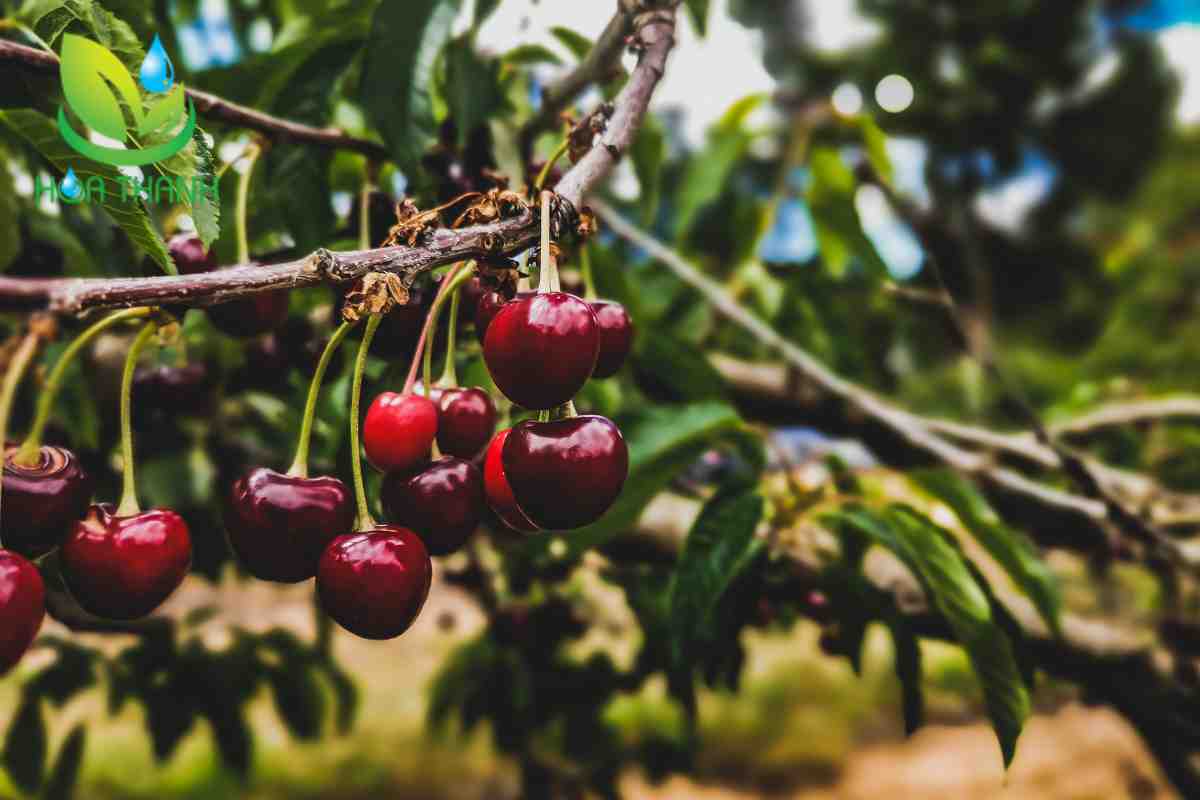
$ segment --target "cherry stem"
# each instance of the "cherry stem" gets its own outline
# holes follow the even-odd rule
[[[566,153],[569,146],[569,139],[565,138],[548,159],[543,166],[535,180],[534,189],[540,192],[543,188],[552,168],[562,155]]]
[[[359,245],[360,249],[366,250],[371,248],[370,224],[369,216],[370,198],[373,187],[371,179],[367,178],[364,182],[360,195]]]
[[[556,261],[551,246],[551,204],[553,193],[545,190],[541,195],[541,231],[539,277],[538,293],[560,292],[560,284]]]
[[[350,425],[351,463],[358,516],[356,526],[357,530],[362,531],[373,529],[376,524],[370,512],[366,495],[361,459],[360,415],[362,384],[369,348],[382,319],[380,314],[372,314],[367,323],[357,354],[352,382],[350,417]]]
[[[334,355],[354,324],[349,322],[343,322],[334,332],[324,348],[312,377],[307,397],[295,458],[287,474],[294,477],[308,478],[308,461],[311,437],[317,404],[325,372]]]
[[[401,393],[406,395],[411,393],[415,384],[418,369],[427,344],[432,337],[436,324],[437,316],[449,293],[458,287],[474,273],[474,262],[461,262],[451,267],[444,277],[422,328],[415,353]]]
[[[123,480],[123,491],[117,512],[117,516],[132,516],[140,512],[136,489],[132,427],[132,394],[133,380],[140,354],[158,329],[158,322],[152,321],[142,327],[127,353],[121,384],[120,407],[121,441]]]
[[[452,291],[450,304],[445,362],[442,374],[437,383],[440,388],[455,388],[458,384],[456,372],[456,331],[458,323],[461,290],[457,288]]]
[[[6,440],[7,426],[18,387],[40,344],[41,336],[33,331],[25,336],[10,362],[0,389],[0,443],[7,449]],[[0,489],[4,483],[0,479]],[[1,472],[5,465],[0,465]]]
[[[152,313],[150,308],[142,307],[121,311],[107,316],[93,324],[74,339],[58,358],[38,396],[35,418],[28,434],[13,459],[15,463],[27,466],[34,466],[39,462],[42,437],[56,398],[68,369],[79,353],[103,332],[120,323],[145,317]]]
[[[237,258],[239,264],[250,264],[250,251],[248,237],[247,215],[249,188],[256,161],[261,153],[261,147],[257,144],[250,144],[243,156],[247,163],[244,171],[239,176],[239,181],[237,189],[235,212],[235,223],[237,239]]]
[[[598,295],[595,286],[591,260],[590,251],[586,243],[579,246],[579,252],[580,268],[585,289],[584,299],[589,301],[597,299]]]

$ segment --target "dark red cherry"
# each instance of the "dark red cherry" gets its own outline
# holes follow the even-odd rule
[[[369,531],[342,535],[329,544],[321,558],[317,574],[317,589],[322,607],[343,628],[363,638],[380,640],[393,638],[405,632],[419,614],[428,595],[432,577],[432,563],[424,543],[416,533],[400,526],[381,525]]]
[[[39,451],[38,464],[26,467],[13,461],[18,447],[7,447],[3,476],[2,496],[4,513],[0,518],[0,539],[6,547],[29,558],[37,558],[57,547],[87,510],[93,491],[93,481],[73,452],[61,447],[43,445]]]
[[[202,363],[193,362],[180,366],[159,365],[139,368],[134,375],[134,406],[140,409],[139,417],[156,411],[171,416],[180,415],[205,415],[211,411],[213,385],[206,366]]]
[[[538,410],[556,407],[571,399],[584,385],[594,369],[599,348],[599,333],[595,317],[587,303],[575,296],[560,292],[549,292],[516,299],[502,307],[488,326],[483,349],[485,361],[498,388],[512,401],[525,408]]]
[[[444,390],[438,400],[439,414],[437,440],[439,447],[443,452],[466,459],[474,458],[487,445],[495,429],[497,414],[495,406],[490,396],[481,388],[457,388]]]
[[[499,312],[502,307],[518,296],[515,292],[494,289],[483,292],[476,301],[474,321],[477,337],[480,343],[484,342],[486,332],[491,322]],[[523,292],[518,295],[523,298],[534,296],[535,292]]]
[[[45,610],[45,591],[43,579],[35,566],[23,557],[9,550],[0,550],[0,676],[4,675],[16,665],[34,640],[43,622]]]
[[[215,327],[228,335],[239,338],[249,338],[281,328],[287,320],[290,303],[288,290],[259,293],[245,299],[236,300],[211,306],[207,310],[209,318]]]
[[[350,492],[343,482],[333,477],[303,478],[279,473],[266,468],[256,468],[234,483],[226,510],[225,521],[230,543],[239,560],[251,574],[262,580],[295,584],[313,577],[322,554],[332,540],[353,530],[355,511]]]
[[[529,519],[542,528],[560,530],[581,527],[599,519],[619,496],[628,472],[628,451],[620,431],[611,420],[596,414],[549,422],[525,421],[515,425],[503,446],[502,455],[503,467],[517,503]]]
[[[158,607],[182,582],[190,566],[192,550],[188,527],[182,517],[169,509],[156,509],[127,516],[117,516],[112,504],[92,505],[83,521],[78,522],[60,549],[62,572],[71,593],[80,606],[90,613],[107,619],[130,620],[145,616]]]
[[[377,396],[368,409],[363,425],[362,437],[365,454],[370,463],[382,472],[405,471],[427,459],[437,432],[438,414],[435,404],[427,398],[413,394],[403,395],[393,392],[384,392]]]
[[[599,327],[600,345],[597,361],[592,377],[601,379],[610,377],[618,372],[630,352],[633,341],[634,329],[632,321],[623,305],[613,301],[598,300],[589,302]]]
[[[193,233],[180,233],[172,237],[168,243],[168,250],[180,274],[190,275],[214,270],[218,267],[215,254],[205,248],[199,236]]]
[[[506,441],[512,429],[504,429],[496,434],[488,448],[484,461],[484,486],[486,499],[490,507],[503,522],[512,529],[523,532],[535,532],[540,529],[525,514],[517,503],[503,466],[502,453]]]
[[[440,556],[452,553],[459,549],[480,523],[484,505],[483,481],[478,469],[468,461],[452,456],[442,456],[427,466],[415,471],[390,473],[385,477],[381,489],[383,507],[391,520],[415,531],[420,535],[431,555]]]

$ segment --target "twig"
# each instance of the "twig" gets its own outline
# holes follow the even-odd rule
[[[277,117],[241,105],[204,91],[188,88],[185,95],[193,101],[198,113],[232,126],[258,131],[274,139],[283,139],[326,148],[346,150],[361,153],[374,160],[388,160],[390,152],[380,143],[351,136],[336,128],[319,128]],[[0,40],[0,63],[10,63],[48,73],[58,73],[60,63],[56,54],[5,40]]]

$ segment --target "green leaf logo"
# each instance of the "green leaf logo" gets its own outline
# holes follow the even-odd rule
[[[141,93],[133,77],[116,56],[105,47],[78,35],[68,34],[63,37],[60,69],[63,89],[67,104],[86,125],[105,136],[125,143],[132,132],[138,139],[156,134],[167,135],[183,121],[183,128],[162,144],[136,149],[103,147],[94,143],[74,130],[67,119],[64,109],[60,108],[58,117],[59,129],[67,143],[78,152],[99,162],[119,166],[137,166],[165,160],[188,145],[195,127],[195,109],[189,102],[185,113],[185,92],[183,86],[177,84],[159,100],[144,107]]]

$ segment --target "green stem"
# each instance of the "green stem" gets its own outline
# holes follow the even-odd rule
[[[548,159],[539,173],[535,181],[534,188],[537,193],[541,191],[550,172],[554,165],[566,152],[569,146],[569,139],[565,138]]]
[[[41,440],[56,398],[68,369],[79,353],[104,331],[122,322],[147,317],[152,309],[142,307],[130,309],[114,313],[98,321],[75,338],[58,358],[38,396],[35,418],[28,434],[14,458],[14,462],[27,466],[35,466],[39,461]]]
[[[288,472],[291,477],[308,478],[308,461],[311,437],[316,408],[323,379],[328,366],[337,350],[354,324],[344,321],[332,335],[323,351],[312,377],[307,397],[295,458]]]
[[[585,242],[579,248],[580,267],[585,289],[585,300],[596,300],[598,296],[595,286],[590,254],[590,250]]]
[[[123,492],[117,512],[117,516],[131,516],[140,513],[136,489],[132,427],[132,394],[133,380],[140,354],[150,340],[157,333],[158,325],[157,321],[151,321],[142,327],[127,353],[122,379],[120,401],[121,444],[123,468]]]
[[[541,229],[539,277],[538,293],[560,292],[560,286],[556,260],[553,255],[550,232],[551,226],[551,201],[553,196],[552,192],[542,192],[541,199]]]
[[[456,362],[455,354],[456,350],[456,332],[458,321],[461,291],[457,287],[452,291],[448,325],[446,353],[444,368],[437,385],[443,388],[452,388],[457,387]]]
[[[7,427],[13,404],[20,383],[39,346],[41,337],[35,333],[28,333],[22,341],[11,360],[0,391],[0,445],[6,446]],[[0,473],[5,464],[0,463]],[[0,488],[4,482],[0,480]]]
[[[249,187],[256,162],[261,152],[261,147],[255,143],[249,147],[245,156],[247,161],[245,171],[240,174],[236,198],[235,224],[237,239],[237,256],[239,264],[246,264],[250,262],[250,253],[247,224]]]
[[[369,209],[371,192],[373,188],[372,184],[370,180],[366,180],[363,185],[360,195],[359,246],[363,251],[371,248]]]
[[[409,394],[415,384],[418,366],[421,362],[417,357],[422,357],[432,338],[439,313],[447,298],[453,292],[474,274],[475,268],[474,261],[453,266],[443,279],[442,285],[427,315],[421,335],[418,341],[418,352],[415,354],[401,394]]]
[[[369,348],[382,319],[382,315],[374,314],[368,320],[357,355],[352,382],[350,421],[351,462],[358,515],[356,526],[357,530],[362,531],[373,529],[376,524],[370,512],[367,500],[362,468],[360,426],[360,413],[362,384]]]

